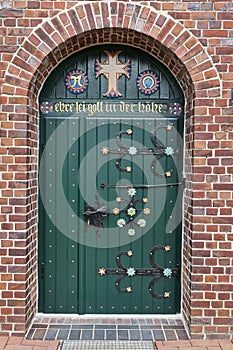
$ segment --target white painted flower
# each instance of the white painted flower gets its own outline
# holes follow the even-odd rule
[[[174,155],[174,149],[171,147],[167,147],[165,150],[165,154],[168,156],[170,156]]]
[[[130,268],[127,269],[127,275],[130,277],[134,276],[136,272],[135,269],[130,267]]]
[[[144,228],[146,225],[146,220],[142,219],[139,219],[137,222],[138,226],[142,228]]]
[[[127,214],[132,217],[133,216],[137,213],[136,212],[135,208],[131,207],[127,210]]]
[[[121,228],[126,224],[125,220],[122,218],[121,218],[117,220],[117,226]]]
[[[132,197],[136,195],[136,189],[134,188],[129,188],[128,191],[128,195]]]
[[[129,236],[134,236],[135,234],[135,230],[132,228],[131,227],[128,231]]]
[[[165,268],[163,271],[164,276],[167,277],[171,277],[172,275],[172,270],[169,268]]]
[[[133,146],[129,147],[128,151],[129,155],[133,156],[137,154],[137,148]]]

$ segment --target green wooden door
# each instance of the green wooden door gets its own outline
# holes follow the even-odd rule
[[[39,311],[55,313],[114,313],[158,314],[180,312],[180,278],[182,181],[183,95],[177,83],[167,69],[143,52],[126,47],[102,46],[80,52],[70,57],[56,68],[47,81],[40,95],[40,181],[39,256]]]

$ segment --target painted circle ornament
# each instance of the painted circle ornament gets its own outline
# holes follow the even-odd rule
[[[53,103],[51,102],[47,102],[47,101],[45,102],[41,102],[40,107],[40,111],[44,114],[48,114],[53,112]]]
[[[180,115],[182,112],[182,105],[179,103],[171,103],[169,106],[169,112],[174,115]]]
[[[136,85],[137,83],[137,88],[142,94],[150,96],[151,95],[155,93],[159,88],[160,83],[159,79],[156,74],[152,71],[148,70],[141,72],[137,79]]]
[[[75,70],[70,70],[67,75],[65,80],[65,84],[68,91],[73,94],[79,94],[84,92],[88,87],[89,82],[88,77],[85,72],[79,69],[73,69]]]

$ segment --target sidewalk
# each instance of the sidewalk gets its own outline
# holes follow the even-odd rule
[[[233,350],[233,343],[229,340],[185,340],[183,341],[171,341],[163,342],[157,341],[155,342],[157,350]]]
[[[166,342],[156,341],[155,344],[155,349],[160,350],[233,350],[233,343],[229,340],[186,340],[182,341],[164,341]],[[0,336],[0,350],[59,350],[60,341],[53,340],[49,341],[33,340],[26,340],[20,337],[8,337]]]
[[[58,350],[60,342],[55,340],[56,341],[45,341],[27,340],[23,339],[25,338],[17,337],[7,337],[1,336],[0,339],[0,350]]]

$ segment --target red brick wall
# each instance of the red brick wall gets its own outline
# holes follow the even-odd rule
[[[1,247],[0,314],[1,334],[21,334],[26,331],[36,310],[37,290],[37,207],[38,119],[37,100],[40,89],[52,69],[67,56],[81,48],[105,42],[123,43],[144,49],[156,57],[169,67],[180,84],[186,97],[185,145],[186,151],[186,185],[184,203],[184,212],[182,313],[193,338],[231,337],[233,325],[233,246],[232,218],[233,126],[233,108],[230,103],[230,93],[233,86],[233,6],[231,1],[157,1],[153,2],[95,1],[9,1],[0,1],[0,40],[1,128],[0,163]]]

